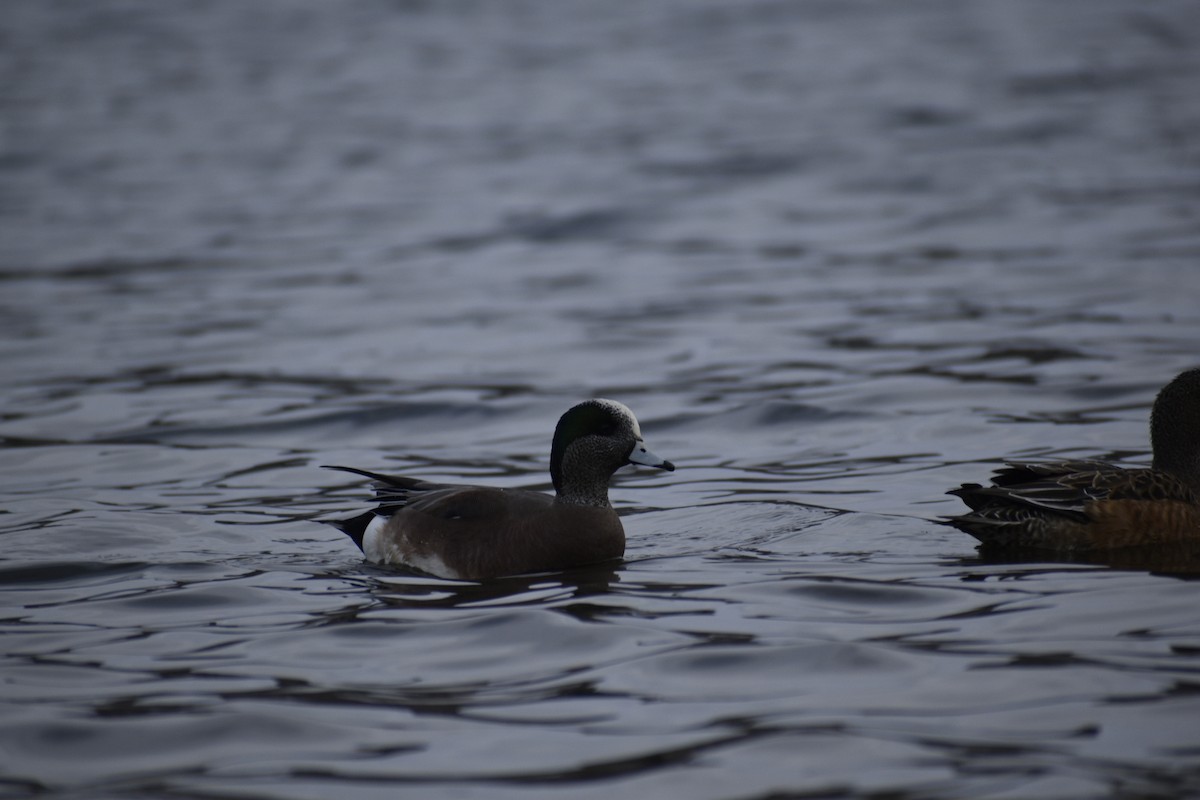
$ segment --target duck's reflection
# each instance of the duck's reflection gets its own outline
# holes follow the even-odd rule
[[[1070,553],[1032,549],[1006,549],[980,547],[978,558],[971,562],[993,565],[1014,564],[1066,564],[1099,566],[1122,570],[1141,571],[1170,576],[1195,579],[1200,576],[1200,548],[1193,546],[1171,545],[1151,545],[1110,550]]]
[[[620,561],[606,564],[589,565],[561,571],[512,576],[476,582],[443,579],[404,569],[363,566],[370,591],[377,599],[390,606],[433,608],[459,608],[493,606],[541,606],[556,599],[577,599],[607,594],[613,584],[620,580],[618,570]]]

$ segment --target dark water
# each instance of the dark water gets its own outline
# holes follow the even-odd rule
[[[1179,798],[1200,796],[1200,586],[1169,563],[981,563],[969,538],[931,521],[958,508],[943,492],[1008,457],[1073,455],[1145,462],[1147,410],[1157,387],[1200,360],[1200,12],[1193,0],[826,2],[254,2],[13,2],[0,8],[0,642],[0,797],[105,798]],[[544,488],[552,422],[573,401],[599,394],[634,407],[655,450],[681,466],[676,474],[623,473],[612,490],[631,540],[624,564],[467,585],[368,566],[340,534],[311,520],[363,507],[364,488],[317,465],[339,462],[452,480]]]

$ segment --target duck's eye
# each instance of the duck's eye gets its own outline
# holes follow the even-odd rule
[[[598,429],[598,435],[603,436],[611,436],[615,434],[617,430],[616,425],[610,422],[603,425]]]

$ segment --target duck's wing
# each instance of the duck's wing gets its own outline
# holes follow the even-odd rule
[[[379,516],[390,516],[407,507],[418,499],[456,488],[449,485],[432,483],[403,476],[387,475],[357,468],[325,464],[323,468],[346,472],[371,479],[375,490],[376,508],[350,518],[321,521],[339,529],[353,540],[361,550],[367,526]]]
[[[521,519],[552,508],[554,504],[554,497],[531,490],[465,485],[441,486],[437,491],[425,492],[411,500],[405,509],[407,513],[419,514],[444,520],[454,520],[466,522],[478,521],[495,527],[505,525],[509,519]]]
[[[1108,496],[1113,486],[1124,480],[1122,473],[1127,472],[1101,462],[1077,462],[1010,463],[993,474],[993,485],[965,484],[948,493],[959,497],[974,511],[994,510],[999,507],[1015,507],[1029,509],[1039,509],[1072,517],[1081,522],[1086,520],[1085,508],[1090,503]]]
[[[1043,463],[1011,463],[995,473],[993,485],[985,487],[977,484],[966,484],[948,493],[960,497],[974,512],[993,511],[1003,507],[1045,511],[1065,515],[1081,523],[1089,520],[1088,509],[1091,504],[1104,501],[1179,501],[1196,504],[1196,495],[1184,482],[1165,472],[1146,468],[1123,469],[1104,462],[1074,461]]]
[[[391,517],[401,512],[427,517],[452,524],[437,528],[444,535],[470,535],[482,529],[494,530],[505,528],[509,519],[527,518],[554,507],[554,497],[543,493],[527,490],[467,485],[435,483],[403,476],[387,475],[357,468],[333,465],[324,467],[369,478],[374,483],[376,506],[373,510],[346,519],[324,521],[346,533],[360,548],[367,528],[377,517]]]
[[[1008,486],[1029,484],[1045,480],[1053,480],[1063,476],[1094,473],[1099,474],[1126,471],[1110,463],[1096,460],[1064,460],[1060,461],[1032,462],[1015,461],[1005,462],[1005,466],[993,472],[992,481],[994,486]]]
[[[371,480],[375,493],[375,497],[378,507],[373,513],[387,516],[405,507],[418,498],[431,493],[460,487],[449,484],[439,484],[403,476],[387,475],[358,468],[324,464],[323,468],[345,472],[362,476]]]

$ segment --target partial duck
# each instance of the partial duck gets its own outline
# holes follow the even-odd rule
[[[1097,552],[1124,548],[1193,545],[1200,548],[1200,368],[1182,372],[1158,393],[1151,414],[1152,467],[1128,470],[1100,461],[1072,461],[1041,463],[1010,463],[994,473],[991,486],[967,483],[948,493],[960,497],[972,511],[946,519],[947,523],[981,540],[984,550],[1026,549],[1076,553]]]
[[[615,470],[631,463],[673,471],[675,465],[647,450],[636,416],[624,405],[614,400],[592,399],[570,408],[559,420],[552,443],[550,469],[555,495],[528,490],[430,483],[409,477],[389,476],[350,467],[328,467],[373,479],[378,508],[348,519],[330,522],[353,539],[369,561],[411,567],[443,578],[477,580],[524,573],[555,570],[620,558],[625,549],[625,534],[618,515],[609,503],[608,484]]]

